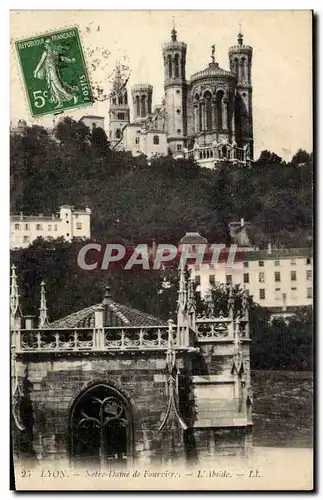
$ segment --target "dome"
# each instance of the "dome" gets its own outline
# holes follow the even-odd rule
[[[192,75],[191,80],[191,82],[195,82],[199,80],[202,80],[206,78],[216,78],[221,77],[221,78],[225,77],[227,78],[236,79],[236,75],[235,74],[223,69],[219,67],[219,64],[215,62],[210,62],[212,63],[209,63],[208,67],[201,71],[199,71]]]
[[[203,237],[197,232],[187,232],[184,237],[180,240],[180,244],[206,244],[208,243],[207,239]]]

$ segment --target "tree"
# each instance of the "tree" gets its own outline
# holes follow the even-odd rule
[[[259,165],[263,165],[270,164],[268,165],[275,164],[279,164],[282,162],[282,158],[280,157],[276,154],[267,150],[263,150],[265,151],[262,151],[259,158],[255,163]]]
[[[11,210],[14,214],[22,211],[26,214],[56,212],[61,204],[68,204],[80,207],[87,205],[92,209],[92,232],[96,238],[122,238],[133,243],[154,239],[158,242],[177,244],[187,231],[198,231],[212,242],[231,244],[228,225],[243,218],[250,223],[253,244],[264,247],[270,241],[278,246],[299,246],[299,240],[310,246],[312,229],[313,170],[311,161],[300,168],[295,164],[276,163],[277,155],[267,151],[262,154],[262,163],[250,168],[241,168],[224,164],[217,170],[202,169],[191,159],[176,159],[171,156],[151,159],[149,163],[144,155],[133,157],[129,151],[111,151],[105,132],[98,127],[91,131],[83,124],[67,117],[58,124],[53,138],[41,127],[28,127],[24,135],[12,134],[10,139],[11,157]]]
[[[91,139],[91,132],[89,128],[84,123],[80,121],[76,121],[71,118],[67,116],[61,121],[59,121],[55,128],[55,136],[60,143],[69,147],[72,145],[79,148],[80,146],[83,151],[82,145],[83,146],[90,143]]]
[[[304,165],[309,164],[312,162],[312,156],[304,150],[300,149],[299,149],[295,155],[293,157],[291,161],[291,165],[296,165],[296,166],[300,165]]]
[[[270,312],[256,304],[250,296],[248,300],[251,344],[251,369],[268,370],[276,369],[291,370],[312,370],[312,353],[313,319],[312,308],[303,308],[298,313],[286,320],[282,318],[271,320]],[[206,311],[211,301],[216,317],[221,311],[224,315],[228,315],[228,302],[230,291],[230,286],[217,283],[211,288],[210,294],[205,301],[199,302],[199,312]],[[239,316],[241,309],[242,290],[241,286],[237,285],[231,288],[234,304],[234,317]]]

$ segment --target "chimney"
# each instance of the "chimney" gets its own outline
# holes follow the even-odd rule
[[[95,328],[98,329],[102,329],[104,326],[104,307],[100,305],[95,311]]]
[[[25,329],[27,330],[31,330],[35,328],[35,316],[31,315],[27,315],[29,316],[25,316]]]
[[[241,218],[240,223],[241,227],[244,227],[245,223],[244,218]]]
[[[270,243],[268,243],[268,246],[267,253],[270,254],[272,253],[272,244]]]
[[[55,214],[52,214],[52,219],[55,220]]]
[[[23,220],[23,213],[21,210],[20,215],[20,220]]]

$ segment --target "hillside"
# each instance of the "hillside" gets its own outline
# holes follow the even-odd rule
[[[259,246],[265,246],[269,241],[278,246],[307,246],[311,244],[312,224],[312,186],[313,180],[312,157],[302,150],[297,153],[288,165],[272,152],[264,151],[258,160],[250,168],[242,168],[225,165],[217,171],[200,168],[191,160],[175,160],[171,157],[155,159],[148,163],[145,157],[132,157],[129,153],[111,151],[104,130],[98,129],[92,133],[81,123],[66,118],[56,128],[56,140],[48,136],[46,130],[38,126],[28,127],[25,136],[11,134],[11,213],[53,213],[62,203],[79,207],[88,204],[92,210],[92,234],[97,239],[119,238],[133,242],[146,241],[154,238],[158,241],[177,243],[187,230],[198,230],[212,241],[228,241],[227,222],[243,219],[252,223],[252,240]]]

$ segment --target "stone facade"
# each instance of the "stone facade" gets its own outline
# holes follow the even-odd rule
[[[170,320],[166,324],[156,318],[115,303],[108,291],[102,303],[53,323],[48,323],[44,284],[42,286],[39,328],[34,328],[30,318],[23,318],[19,305],[18,287],[13,267],[11,291],[12,363],[12,407],[14,451],[16,456],[40,459],[53,459],[107,463],[112,460],[122,463],[166,463],[170,460],[193,461],[208,455],[221,454],[246,455],[251,443],[252,410],[252,396],[250,374],[248,310],[246,296],[238,317],[233,317],[233,303],[230,297],[226,315],[215,318],[211,310],[196,318],[192,281],[186,280],[182,271],[179,290],[177,324]]]

